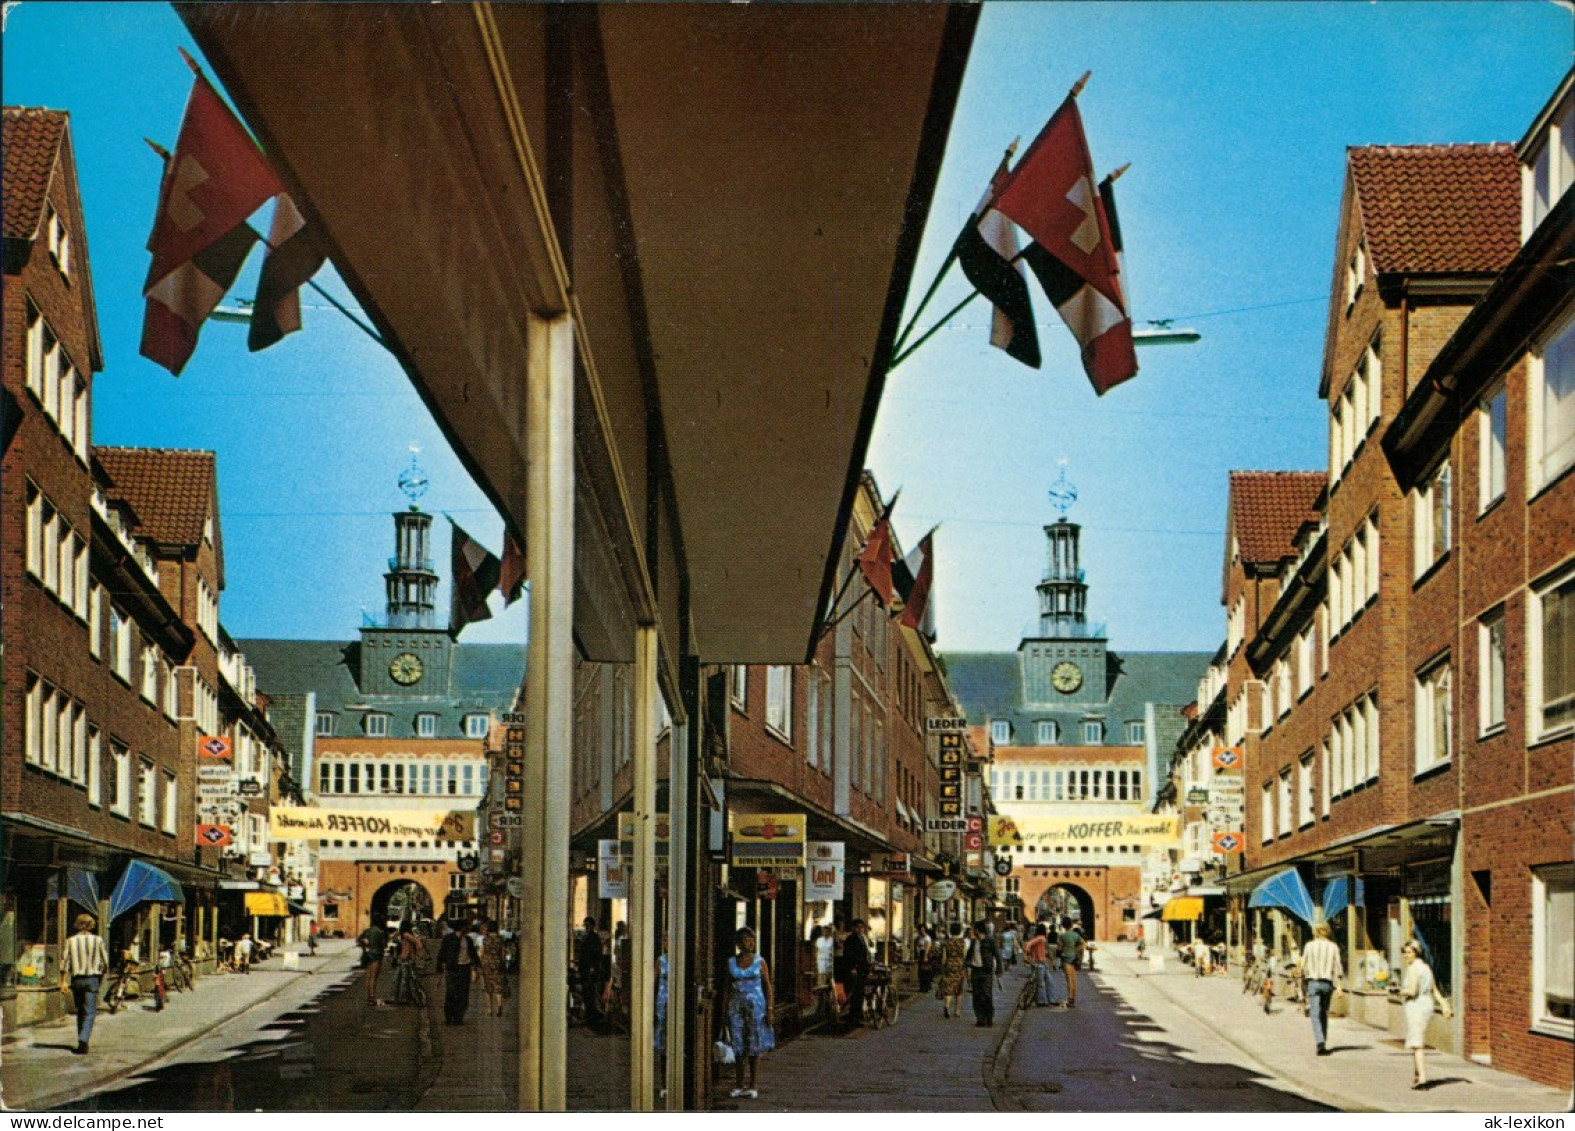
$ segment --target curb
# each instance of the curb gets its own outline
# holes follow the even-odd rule
[[[58,1093],[36,1097],[29,1108],[15,1108],[5,1105],[5,1111],[46,1111],[56,1106],[89,1096],[127,1078],[141,1073],[157,1062],[183,1050],[211,1033],[214,1029],[266,1004],[286,987],[318,971],[300,970],[295,977],[282,983],[274,993],[213,1019],[203,1027],[193,1031],[165,1046],[155,1049],[147,1058],[86,1083]],[[331,989],[341,983],[335,982],[326,987]],[[352,966],[347,970],[352,972],[358,967]]]

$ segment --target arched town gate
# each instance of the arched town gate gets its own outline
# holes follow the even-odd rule
[[[383,883],[373,895],[369,904],[372,922],[385,927],[390,921],[424,921],[438,917],[442,906],[441,895],[435,895],[431,886],[422,879],[414,877],[403,877]]]
[[[1098,924],[1094,901],[1087,891],[1078,885],[1056,881],[1042,891],[1034,906],[1034,916],[1036,920],[1054,919],[1058,924],[1063,917],[1070,917],[1080,924],[1080,929],[1085,936],[1092,939],[1096,936]]]

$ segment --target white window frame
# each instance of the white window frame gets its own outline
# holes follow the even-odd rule
[[[434,713],[428,712],[417,713],[415,730],[418,737],[427,738],[437,737],[437,730],[438,716]]]
[[[465,716],[465,737],[470,738],[479,738],[484,739],[489,735],[491,726],[491,718],[490,714],[474,713]]]
[[[747,709],[748,666],[740,664],[736,664],[731,667],[729,678],[729,697],[731,704],[739,710],[743,711]]]
[[[1263,844],[1270,844],[1274,841],[1276,828],[1274,798],[1274,784],[1272,780],[1263,784],[1261,792],[1261,840]]]
[[[369,737],[387,737],[388,733],[389,716],[385,713],[377,712],[369,712],[364,716],[363,725],[365,734]]]
[[[132,808],[131,794],[132,790],[131,755],[128,747],[111,741],[111,758],[116,787],[116,796],[109,809],[112,813],[121,817],[130,819]]]
[[[1347,263],[1345,285],[1346,313],[1349,314],[1365,285],[1366,259],[1365,238],[1359,238]]]
[[[1099,720],[1085,720],[1082,725],[1083,745],[1102,745],[1104,741],[1104,723]]]
[[[832,768],[834,705],[832,678],[828,672],[820,672],[818,678],[820,689],[820,747],[821,753],[819,769],[829,776]]]
[[[1059,737],[1059,724],[1053,720],[1037,720],[1035,726],[1035,734],[1036,744],[1042,746],[1057,745]]]
[[[1130,720],[1127,724],[1127,737],[1129,744],[1138,745],[1146,742],[1146,722],[1138,720]]]
[[[1329,817],[1332,802],[1331,759],[1329,739],[1326,735],[1320,743],[1320,775],[1321,816],[1326,819]]]
[[[1507,387],[1501,381],[1494,390],[1482,398],[1478,408],[1478,514],[1483,513],[1504,496],[1507,485]]]
[[[784,665],[767,665],[765,670],[766,698],[765,727],[768,731],[791,744],[793,731],[793,683],[791,667]]]
[[[1413,541],[1415,550],[1414,571],[1415,577],[1420,578],[1448,553],[1452,546],[1452,479],[1449,460],[1445,460],[1422,482],[1418,484],[1413,494]]]
[[[1572,308],[1529,352],[1527,362],[1528,397],[1528,494],[1534,495],[1558,478],[1575,463],[1575,308]],[[1547,355],[1551,349],[1556,349],[1560,358],[1567,360],[1562,392],[1557,409],[1552,409],[1548,402],[1551,391],[1548,387]],[[1563,431],[1550,441],[1548,429],[1555,426]]]
[[[1532,964],[1531,1026],[1534,1031],[1568,1040],[1575,1037],[1575,1020],[1550,1013],[1548,1007],[1550,973],[1567,976],[1575,965],[1575,944],[1570,940],[1575,931],[1575,895],[1570,894],[1575,881],[1575,864],[1561,863],[1531,869],[1532,895],[1532,930],[1531,934]],[[1550,887],[1573,907],[1569,922],[1560,914],[1556,924],[1548,906]],[[1550,930],[1556,925],[1563,926],[1564,935],[1557,953],[1550,953]],[[1569,991],[1568,983],[1554,988]],[[1562,1001],[1567,994],[1557,994]]]
[[[314,735],[320,737],[331,737],[335,735],[337,715],[333,712],[320,711],[316,713],[314,728]]]
[[[111,603],[110,636],[112,669],[115,674],[129,685],[131,678],[132,650],[132,628],[130,619]]]
[[[1280,836],[1287,836],[1294,832],[1292,770],[1288,767],[1280,771],[1277,780],[1277,795],[1279,815],[1278,832]]]
[[[1505,635],[1507,622],[1504,608],[1501,606],[1480,617],[1478,624],[1478,735],[1486,735],[1503,729],[1505,725],[1506,698]]]
[[[88,726],[87,802],[90,806],[99,807],[102,803],[103,768],[102,764],[103,748],[101,731],[96,727]]]
[[[1454,739],[1453,710],[1453,672],[1448,653],[1419,670],[1415,678],[1415,773],[1420,775],[1452,762]],[[1444,749],[1438,749],[1440,737]]]
[[[1547,664],[1546,605],[1551,595],[1558,593],[1566,609],[1575,609],[1575,564],[1534,586],[1527,607],[1527,674],[1528,738],[1532,741],[1540,741],[1575,729],[1575,693],[1567,692],[1555,701],[1559,715],[1550,721],[1546,698],[1547,692],[1545,675]],[[1566,658],[1575,648],[1568,638],[1575,633],[1575,622],[1564,626],[1565,639],[1563,645]],[[1570,620],[1575,621],[1575,611]]]
[[[1315,823],[1314,791],[1313,780],[1313,764],[1314,756],[1312,751],[1308,751],[1299,760],[1297,769],[1298,773],[1297,789],[1298,801],[1298,827],[1305,828]]]
[[[991,740],[994,745],[1001,746],[1010,745],[1012,740],[1011,724],[1009,720],[1000,719],[991,721]]]
[[[162,788],[162,803],[161,832],[172,836],[177,832],[179,790],[178,789],[178,780],[174,774],[166,770],[161,772],[160,777]]]
[[[158,777],[156,765],[146,757],[139,761],[137,782],[138,788],[138,818],[141,825],[150,828],[156,828],[158,821]]]
[[[819,672],[812,667],[807,673],[806,684],[806,741],[805,745],[806,761],[811,768],[819,769],[820,755],[820,687]]]

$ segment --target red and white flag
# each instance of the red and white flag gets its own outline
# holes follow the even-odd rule
[[[263,203],[285,191],[270,165],[238,120],[200,73],[189,98],[173,155],[166,161],[156,217],[147,245],[153,257],[144,288],[146,308],[140,353],[178,375],[195,349],[199,328],[232,284],[257,236],[245,222]]]
[[[995,208],[1023,229],[1034,241],[1021,255],[1040,280],[1046,294],[1080,343],[1085,370],[1099,395],[1137,373],[1130,318],[1121,286],[1119,264],[1111,226],[1096,180],[1076,100],[1070,95],[1030,146],[995,201]]]
[[[865,545],[857,560],[857,566],[874,593],[878,603],[884,608],[891,605],[895,589],[893,570],[896,558],[890,525],[890,517],[900,490],[885,507],[867,537]]]
[[[511,605],[523,595],[527,572],[526,558],[523,550],[511,534],[505,532],[505,540],[497,590],[503,594],[506,608]]]
[[[936,634],[930,600],[934,568],[932,541],[933,530],[922,538],[918,544],[903,560],[900,567],[894,574],[898,590],[904,600],[899,621],[904,626],[918,631],[933,640]]]

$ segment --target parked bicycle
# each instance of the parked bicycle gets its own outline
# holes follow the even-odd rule
[[[109,978],[103,991],[103,1008],[106,1013],[115,1014],[129,998],[140,997],[139,964],[128,954],[123,956],[120,967]]]
[[[876,1029],[895,1024],[900,1014],[900,1005],[889,967],[879,963],[872,963],[865,982],[864,1005],[864,1020],[867,1025]]]

